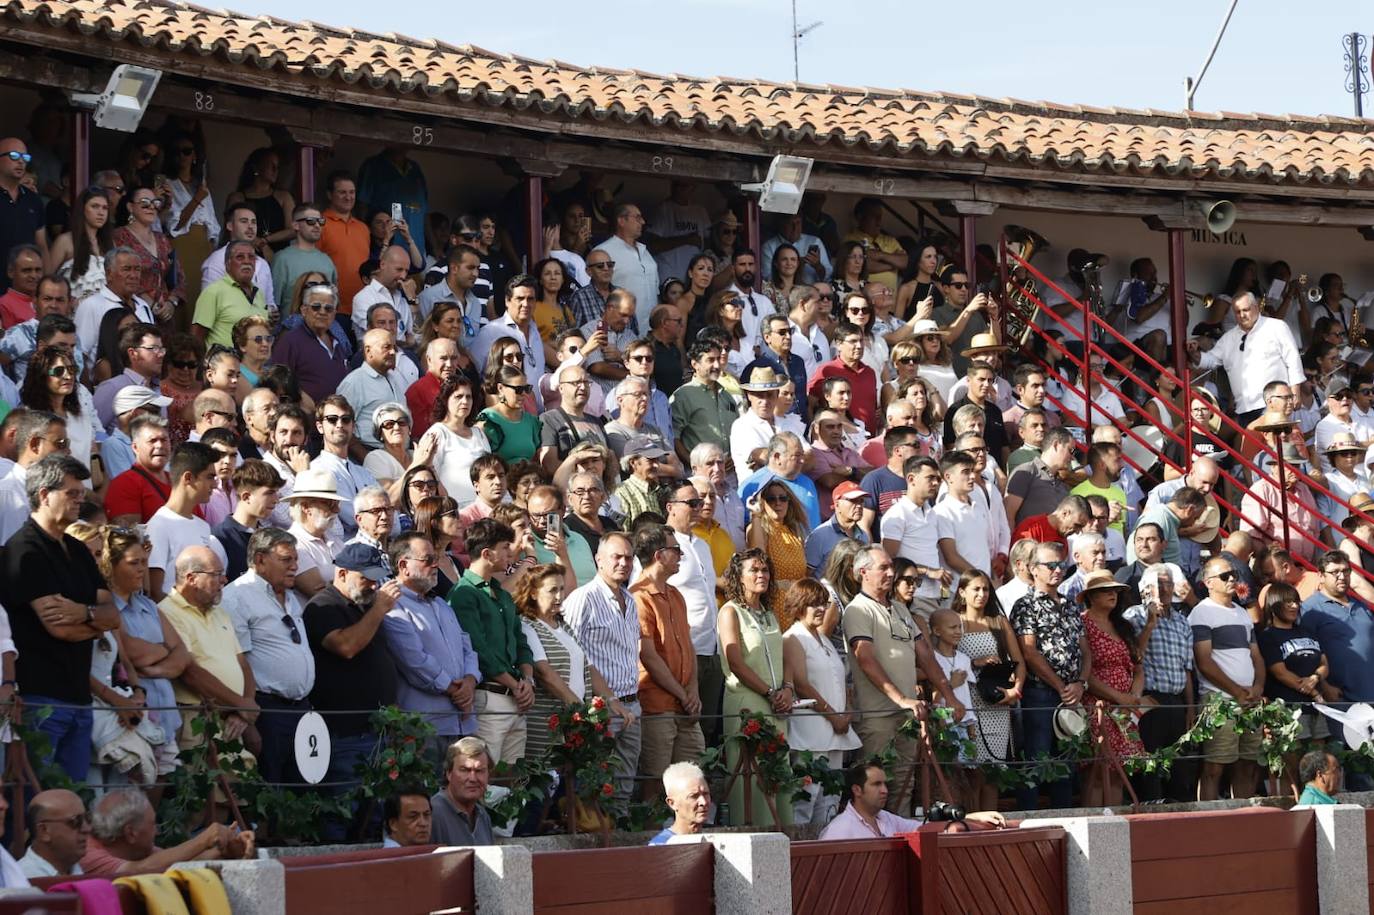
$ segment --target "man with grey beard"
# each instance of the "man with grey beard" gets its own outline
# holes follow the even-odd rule
[[[356,782],[354,764],[371,754],[377,743],[371,728],[369,710],[396,705],[398,674],[384,635],[380,633],[382,622],[401,596],[401,584],[391,578],[378,549],[357,542],[346,546],[334,558],[334,579],[310,599],[303,611],[304,632],[315,658],[316,676],[309,698],[313,709],[325,715],[331,735],[331,758],[325,780],[336,794],[346,794]],[[343,831],[339,824],[329,824],[325,832],[330,839],[342,838]]]

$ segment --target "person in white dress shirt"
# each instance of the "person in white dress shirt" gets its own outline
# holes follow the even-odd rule
[[[1285,381],[1295,389],[1306,380],[1298,347],[1287,325],[1281,320],[1262,315],[1253,293],[1244,293],[1237,296],[1231,305],[1237,324],[1225,332],[1209,351],[1202,353],[1196,341],[1190,340],[1187,345],[1190,358],[1200,368],[1224,367],[1230,379],[1237,422],[1246,426],[1260,415],[1264,410],[1263,388],[1272,381]]]
[[[732,260],[734,281],[728,288],[745,301],[741,321],[745,335],[741,349],[751,350],[760,341],[760,330],[765,319],[776,311],[773,301],[756,287],[758,278],[756,257],[753,251],[747,249],[735,252]]]
[[[85,855],[91,830],[91,820],[80,797],[70,790],[53,789],[37,793],[28,804],[28,821],[31,825],[31,841],[28,851],[18,862],[19,868],[29,879],[62,876],[80,876],[83,872],[78,861]]]
[[[230,243],[241,241],[252,243],[259,253],[263,248],[258,239],[257,213],[246,203],[239,203],[229,207],[225,215],[225,230],[229,236],[224,245],[207,255],[201,267],[201,288],[206,289],[226,274],[226,251]],[[277,306],[270,265],[260,252],[256,257],[252,284],[262,292],[264,300],[270,314],[276,314]]]
[[[407,298],[407,294],[402,284],[411,265],[410,255],[405,248],[393,245],[386,248],[380,256],[377,270],[368,284],[354,296],[352,306],[352,317],[355,333],[360,337],[366,330],[366,318],[371,307],[380,303],[390,304],[395,310],[398,317],[397,335],[401,345],[407,348],[414,347],[413,301]]]
[[[657,262],[646,246],[639,241],[645,226],[645,220],[638,206],[632,203],[621,203],[615,208],[614,223],[614,234],[593,249],[607,252],[615,264],[611,282],[614,287],[626,289],[634,295],[637,305],[634,327],[636,336],[648,330],[650,313],[658,303],[659,287],[659,275]]]
[[[101,324],[106,314],[121,307],[134,313],[139,322],[156,324],[156,318],[149,303],[135,294],[142,277],[142,268],[136,252],[126,247],[115,247],[105,253],[104,258],[106,274],[106,284],[95,293],[81,300],[77,305],[74,319],[77,330],[77,340],[86,365],[94,365]]]

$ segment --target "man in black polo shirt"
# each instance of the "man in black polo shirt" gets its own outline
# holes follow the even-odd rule
[[[14,137],[0,139],[0,263],[6,263],[11,249],[20,244],[36,244],[46,261],[48,255],[43,202],[39,195],[21,184],[28,169],[30,155],[24,142]],[[10,284],[8,276],[0,275],[0,293],[7,291]]]
[[[335,558],[334,580],[311,598],[303,613],[307,639],[316,661],[316,677],[310,696],[311,706],[326,717],[331,736],[331,757],[325,781],[338,784],[335,793],[346,793],[356,781],[353,767],[376,747],[376,737],[371,728],[370,713],[356,711],[395,705],[398,675],[384,636],[378,634],[383,620],[400,596],[400,584],[390,577],[379,549],[355,542],[343,548]],[[330,714],[350,710],[354,714]]]
[[[33,726],[50,738],[50,756],[74,781],[85,781],[90,764],[92,720],[90,682],[93,642],[102,632],[118,628],[120,617],[88,547],[63,531],[77,519],[89,472],[79,461],[65,454],[52,454],[29,466],[25,481],[32,514],[6,544],[0,562],[0,593],[4,594],[18,655],[15,675]],[[47,705],[53,712],[39,723],[36,714]]]

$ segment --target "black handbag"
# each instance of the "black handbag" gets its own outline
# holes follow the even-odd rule
[[[1005,639],[1002,627],[998,626],[993,631],[994,638],[998,645],[998,662],[978,668],[975,686],[979,695],[986,704],[993,705],[1005,699],[1004,692],[1014,688],[1016,667],[1005,644]]]

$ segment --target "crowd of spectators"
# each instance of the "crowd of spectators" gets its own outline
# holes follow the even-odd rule
[[[429,801],[417,789],[391,799],[384,815],[388,842],[489,841],[493,824],[481,802],[494,767],[546,749],[550,713],[598,697],[610,707],[616,747],[614,801],[667,796],[682,832],[719,815],[691,764],[722,743],[735,763],[742,719],[767,716],[792,748],[851,769],[843,830],[875,829],[876,810],[910,815],[917,744],[900,725],[940,704],[974,750],[958,764],[970,769],[1056,756],[1063,744],[1060,710],[1097,702],[1136,712],[1108,741],[1117,756],[1145,754],[1179,739],[1208,695],[1313,702],[1374,699],[1369,584],[1368,524],[1346,504],[1370,505],[1366,449],[1374,444],[1374,378],[1335,359],[1354,319],[1332,274],[1314,306],[1295,280],[1266,300],[1249,261],[1186,342],[1150,322],[1164,293],[1137,262],[1112,316],[1126,336],[1216,370],[1193,392],[1157,380],[1160,397],[1118,398],[1111,388],[1140,391],[1094,354],[1091,408],[1038,358],[1005,345],[990,277],[944,263],[939,242],[889,236],[877,201],[860,200],[843,239],[817,197],[777,224],[758,253],[740,243],[738,213],[710,216],[681,181],[654,207],[610,199],[591,181],[555,196],[529,273],[494,217],[433,212],[421,167],[396,148],[324,179],[319,201],[295,200],[278,185],[276,150],[254,152],[231,199],[214,201],[205,187],[203,141],[181,131],[133,136],[135,168],[100,173],[88,192],[44,197],[23,140],[0,140],[4,281],[0,307],[0,538],[2,702],[18,698],[66,775],[104,792],[90,817],[69,792],[35,797],[29,873],[113,872],[179,857],[244,854],[244,838],[212,829],[174,850],[153,849],[144,821],[207,708],[270,782],[299,785],[292,738],[306,711],[324,713],[333,739],[327,783],[346,783],[376,747],[368,712],[388,705],[425,715],[437,736],[424,750],[446,786]],[[1197,431],[1193,451],[1125,457],[1121,427],[1190,415],[1205,430],[1227,411],[1285,454],[1284,492]],[[1136,785],[1145,797],[1245,796],[1258,789],[1257,735],[1226,726],[1201,747],[1202,764]],[[1019,808],[1115,802],[1122,785],[1071,777],[1020,789]],[[780,804],[780,821],[827,824],[842,800],[813,787],[804,801]],[[1062,289],[1084,295],[1083,252],[1072,251]],[[718,808],[740,823],[748,784],[739,779]],[[997,788],[975,777],[969,807],[997,805]],[[1326,739],[1323,716],[1306,712],[1303,741]],[[868,762],[892,747],[898,765],[881,779]]]

